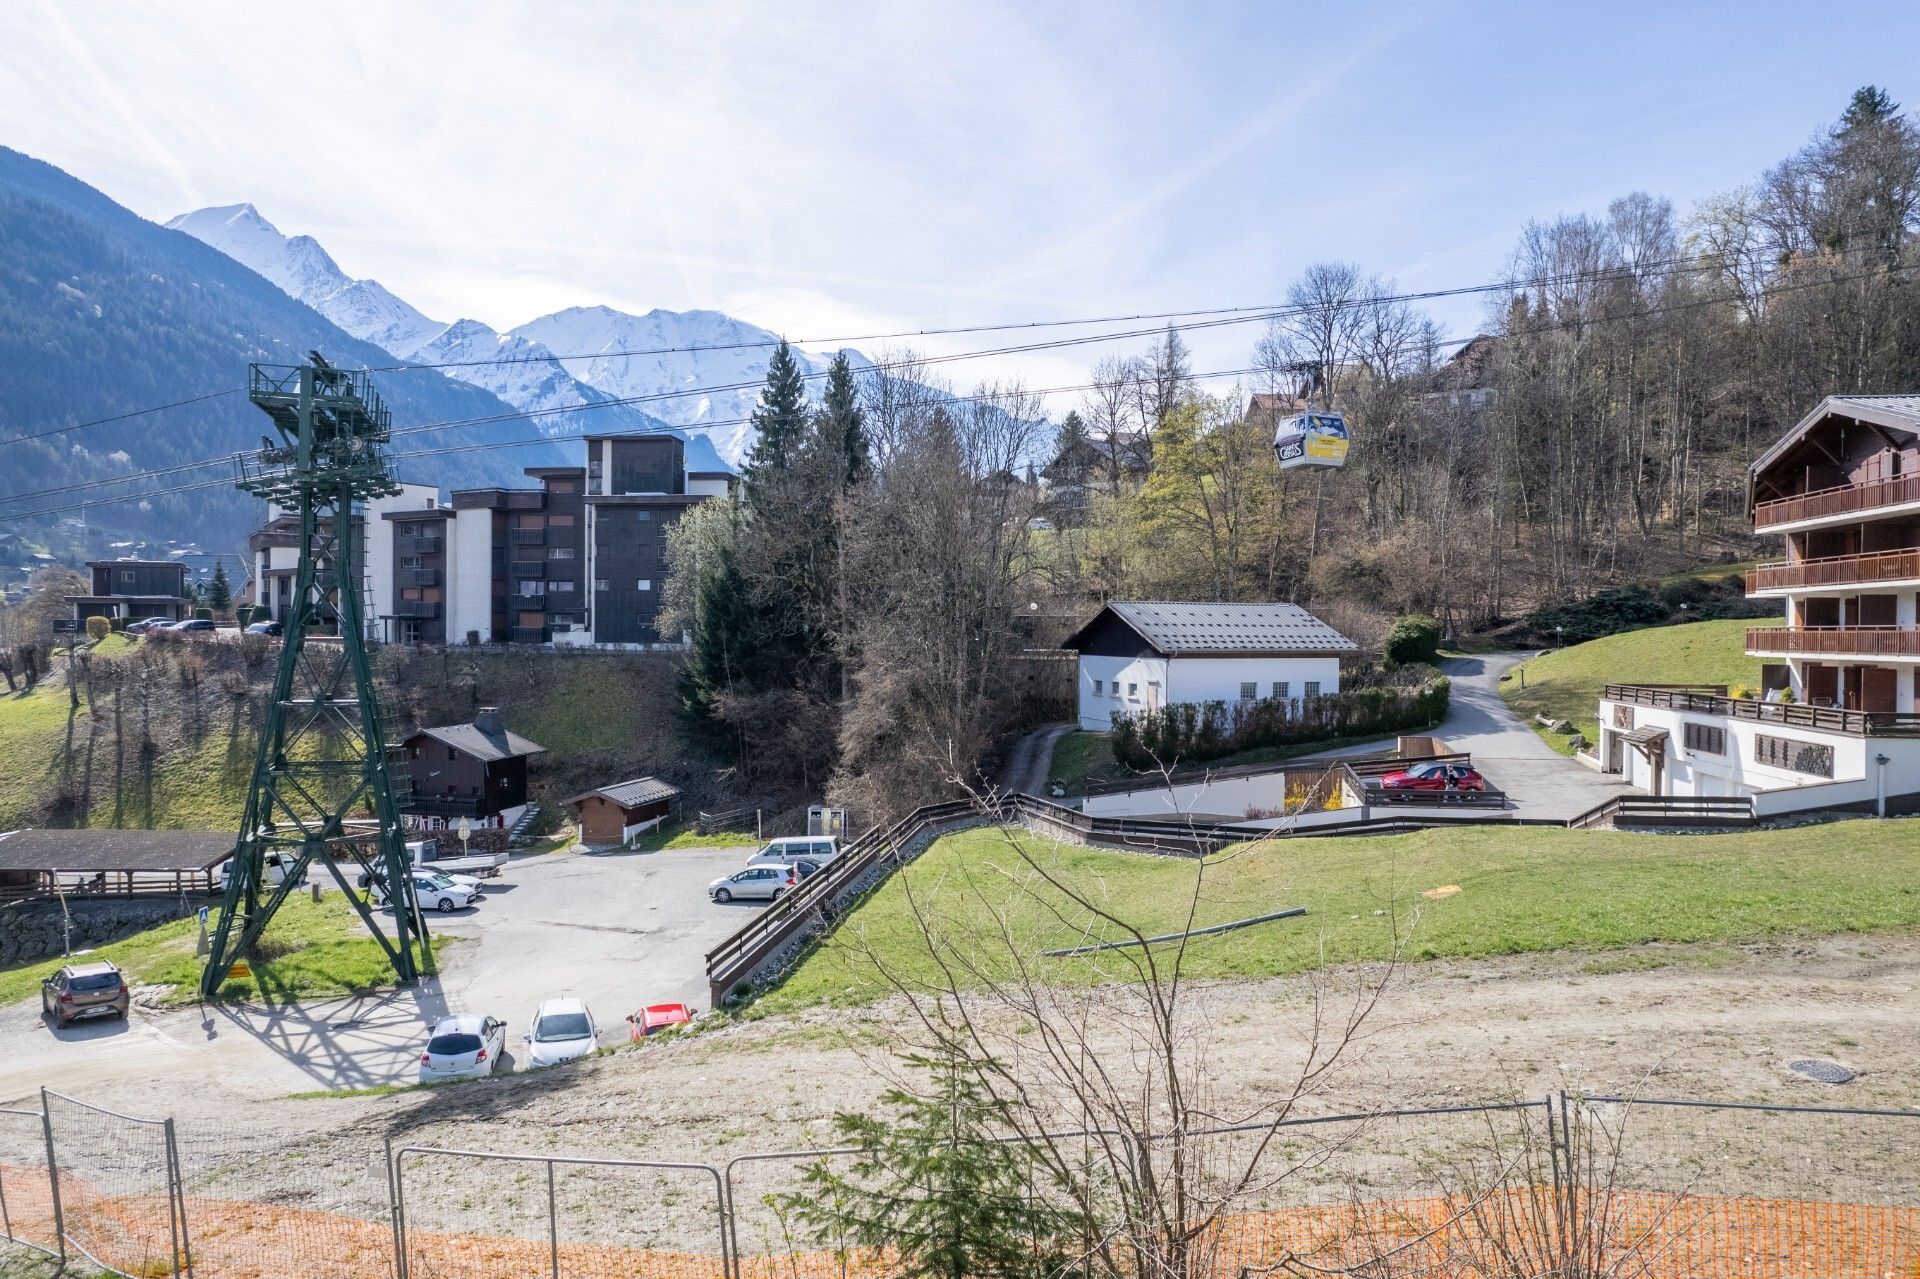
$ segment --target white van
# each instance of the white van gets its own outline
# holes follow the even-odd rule
[[[839,853],[837,838],[825,836],[778,837],[769,842],[750,857],[746,865],[781,864],[797,867],[805,875],[826,867]]]

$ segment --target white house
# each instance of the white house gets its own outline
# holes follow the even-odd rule
[[[1358,646],[1294,603],[1208,603],[1112,601],[1063,644],[1078,653],[1078,719],[1081,728],[1096,731],[1110,729],[1115,712],[1148,710],[1171,704],[1246,701],[1272,697],[1300,701],[1339,691],[1339,656]]]

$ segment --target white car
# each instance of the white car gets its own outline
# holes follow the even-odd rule
[[[475,887],[463,887],[447,877],[417,871],[412,875],[415,897],[422,911],[430,908],[449,913],[481,902],[483,894]],[[386,905],[386,894],[383,881],[373,880],[369,886],[371,899],[375,905]]]
[[[423,1083],[480,1078],[493,1073],[505,1051],[505,1022],[493,1017],[469,1014],[443,1017],[435,1026],[420,1061],[418,1079]]]
[[[591,1055],[597,1047],[597,1030],[592,1015],[583,1002],[576,998],[558,998],[544,1001],[536,1011],[530,1032],[522,1038],[529,1048],[527,1062],[529,1069],[554,1065]]]
[[[774,900],[798,883],[800,871],[794,865],[781,863],[759,863],[713,881],[708,890],[711,900],[723,904],[736,900]]]
[[[416,867],[414,873],[417,884],[422,876],[433,881],[438,887],[443,880],[475,895],[484,895],[485,885],[475,877],[439,871],[431,867]],[[358,886],[364,890],[371,886],[371,876],[364,871],[358,878]],[[426,895],[424,890],[417,889],[417,894],[423,897]]]

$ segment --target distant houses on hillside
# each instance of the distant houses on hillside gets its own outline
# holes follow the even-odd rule
[[[667,531],[688,507],[729,493],[736,478],[730,470],[687,470],[684,441],[668,434],[586,435],[579,466],[528,468],[528,487],[458,490],[443,504],[435,487],[407,484],[398,495],[366,503],[362,520],[365,616],[370,639],[417,644],[504,643],[642,648],[678,642],[658,630]],[[254,603],[280,619],[288,607],[298,563],[299,531],[292,518],[273,508],[251,539]]]

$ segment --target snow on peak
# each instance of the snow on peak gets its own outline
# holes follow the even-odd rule
[[[350,334],[380,346],[402,359],[444,327],[394,295],[376,281],[355,279],[345,273],[318,242],[309,236],[286,237],[250,203],[201,209],[173,218],[166,226],[193,236],[251,269],[293,297],[309,305]]]

